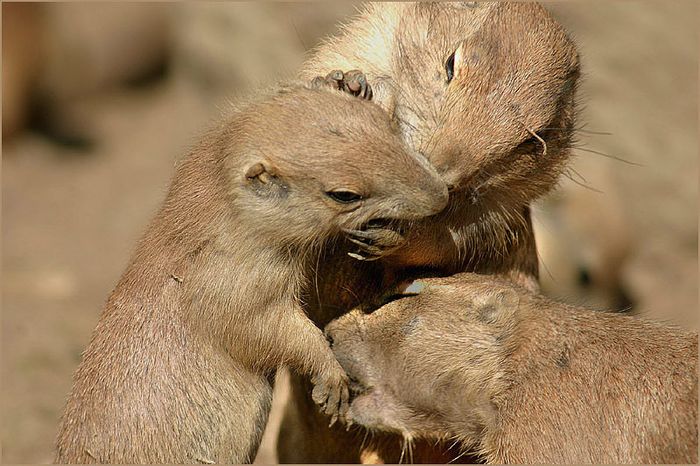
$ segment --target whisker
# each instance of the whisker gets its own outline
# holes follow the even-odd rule
[[[533,137],[543,146],[543,149],[542,156],[546,156],[547,152],[547,145],[545,141],[533,130],[529,128],[526,124],[521,121],[516,121]]]
[[[599,190],[579,181],[575,179],[570,175],[568,171],[566,171],[562,174],[565,176],[570,180],[576,184],[582,187],[592,191],[600,194],[604,194],[603,191]]]
[[[360,449],[363,450],[366,444],[367,438],[369,434],[369,430],[365,429],[365,431],[362,442],[361,443]]]
[[[576,131],[579,131],[591,134],[602,135],[611,135],[614,133],[607,132],[603,132],[593,131],[585,129],[588,125],[588,123],[584,123],[580,126],[575,128]]]
[[[630,165],[639,167],[643,167],[645,165],[634,162],[615,156],[598,151],[592,149],[586,148],[579,146],[572,146],[573,150],[578,150],[594,154],[608,158]]]
[[[611,136],[614,134],[609,132],[594,131],[582,129],[585,127],[576,127],[569,129],[570,128],[550,127],[544,127],[539,129],[542,131],[555,131],[568,132],[570,131],[574,133],[581,133],[595,135]]]
[[[525,128],[528,133],[539,141],[543,147],[543,151],[541,155],[546,157],[547,151],[547,145],[543,138],[542,138],[534,131],[533,131],[526,127],[527,128]]]
[[[447,463],[449,464],[453,463],[456,461],[467,454],[469,450],[464,450],[464,451],[454,458]]]
[[[588,183],[586,179],[577,171],[572,167],[568,167],[568,170],[572,172],[584,183]]]

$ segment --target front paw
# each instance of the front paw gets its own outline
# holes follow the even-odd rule
[[[369,228],[364,230],[343,229],[347,239],[359,247],[359,251],[355,253],[347,253],[352,257],[358,260],[369,261],[376,260],[400,247],[406,241],[401,232],[388,228]]]
[[[319,405],[323,413],[332,417],[329,426],[333,426],[338,419],[344,421],[346,417],[349,406],[349,381],[347,376],[339,364],[337,368],[317,375],[312,377],[311,381],[314,385],[312,393],[312,398],[315,403]]]
[[[330,87],[337,90],[341,90],[352,95],[365,100],[371,100],[373,95],[372,88],[364,74],[359,70],[353,70],[346,72],[339,70],[333,70],[324,77],[318,76],[312,80],[311,85],[314,89],[324,86]]]

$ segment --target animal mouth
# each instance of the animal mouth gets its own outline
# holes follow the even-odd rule
[[[349,256],[355,259],[363,261],[373,261],[387,255],[395,250],[405,242],[406,222],[395,219],[385,218],[377,218],[369,221],[363,224],[357,229],[344,229],[342,230],[348,240],[360,249],[356,252],[348,252]]]
[[[371,388],[362,383],[359,379],[352,375],[348,375],[348,380],[349,382],[348,387],[350,391],[351,397],[352,398],[359,396],[368,392]]]
[[[466,198],[472,206],[479,204],[483,197],[487,187],[487,183],[489,179],[489,173],[484,170],[478,170],[461,180],[449,185],[449,192],[451,197],[461,197],[466,196]]]

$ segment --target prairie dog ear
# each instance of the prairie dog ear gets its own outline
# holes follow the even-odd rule
[[[288,188],[277,174],[277,170],[266,161],[258,161],[253,163],[246,169],[244,182],[260,195],[280,195],[286,192]]]
[[[264,183],[268,182],[270,177],[274,175],[273,171],[267,162],[262,161],[258,161],[250,165],[246,171],[245,176],[246,180],[251,181],[257,179]]]

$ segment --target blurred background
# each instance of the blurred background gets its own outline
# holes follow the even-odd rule
[[[352,3],[151,3],[2,3],[2,28],[2,462],[51,462],[54,436],[72,376],[106,298],[125,267],[136,242],[165,195],[174,163],[229,104],[256,86],[294,75],[306,52],[356,11]],[[698,330],[698,4],[692,0],[575,2],[544,4],[570,32],[580,47],[584,69],[579,139],[571,172],[556,192],[536,204],[534,219],[541,258],[541,277],[545,293],[570,303],[620,310]],[[287,385],[282,377],[258,462],[275,462],[274,440]]]

